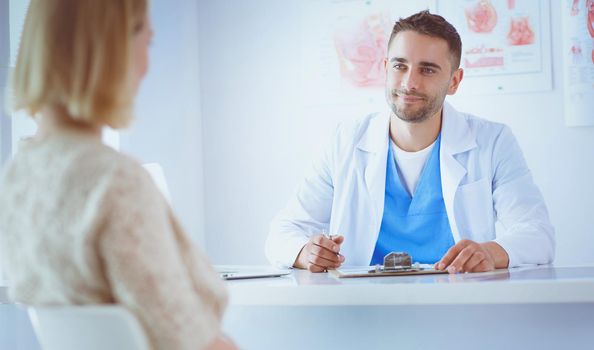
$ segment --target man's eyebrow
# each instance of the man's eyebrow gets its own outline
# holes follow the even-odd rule
[[[397,62],[404,63],[408,63],[408,61],[406,59],[398,57],[392,57],[388,60],[391,62]]]
[[[439,65],[435,63],[427,61],[421,61],[419,64],[420,66],[425,67],[431,67],[440,70],[442,70],[442,67]],[[409,63],[407,59],[399,57],[391,57],[389,60],[390,62]]]

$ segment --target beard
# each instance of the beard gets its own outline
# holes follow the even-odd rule
[[[422,123],[434,115],[441,109],[447,93],[447,86],[442,92],[432,96],[411,91],[396,89],[386,89],[386,99],[393,113],[400,119],[406,122],[413,123]],[[395,102],[399,95],[405,95],[419,97],[423,99],[424,104],[420,106],[414,107],[403,105],[399,105]]]

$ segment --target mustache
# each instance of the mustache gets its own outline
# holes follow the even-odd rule
[[[391,93],[393,96],[400,95],[411,96],[418,97],[426,99],[427,97],[426,95],[416,92],[412,91],[397,89],[391,89]]]

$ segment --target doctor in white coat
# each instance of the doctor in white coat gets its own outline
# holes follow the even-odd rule
[[[373,114],[356,121],[339,125],[332,143],[297,190],[294,196],[274,220],[266,244],[266,255],[272,264],[320,272],[343,265],[369,265],[384,251],[402,251],[402,247],[411,247],[417,256],[426,256],[426,263],[434,263],[437,269],[447,269],[450,273],[486,271],[526,264],[543,264],[552,262],[555,248],[554,233],[542,196],[534,183],[519,146],[508,127],[457,111],[444,101],[446,96],[455,93],[463,77],[463,71],[460,67],[461,41],[454,27],[441,17],[424,11],[396,22],[388,46],[388,56],[384,61],[386,72],[386,96],[390,111]],[[412,215],[409,205],[416,200],[419,207],[431,202],[433,207],[421,208],[422,215]],[[503,229],[496,233],[495,224],[498,220]],[[420,186],[429,187],[428,191],[418,190]],[[439,216],[440,205],[444,215]],[[438,181],[427,180],[434,176]]]

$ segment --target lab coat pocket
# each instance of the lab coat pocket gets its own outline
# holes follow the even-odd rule
[[[474,240],[481,241],[492,239],[494,224],[493,203],[491,187],[491,182],[486,178],[467,184],[463,185],[458,188],[456,204],[457,222],[461,237]]]

